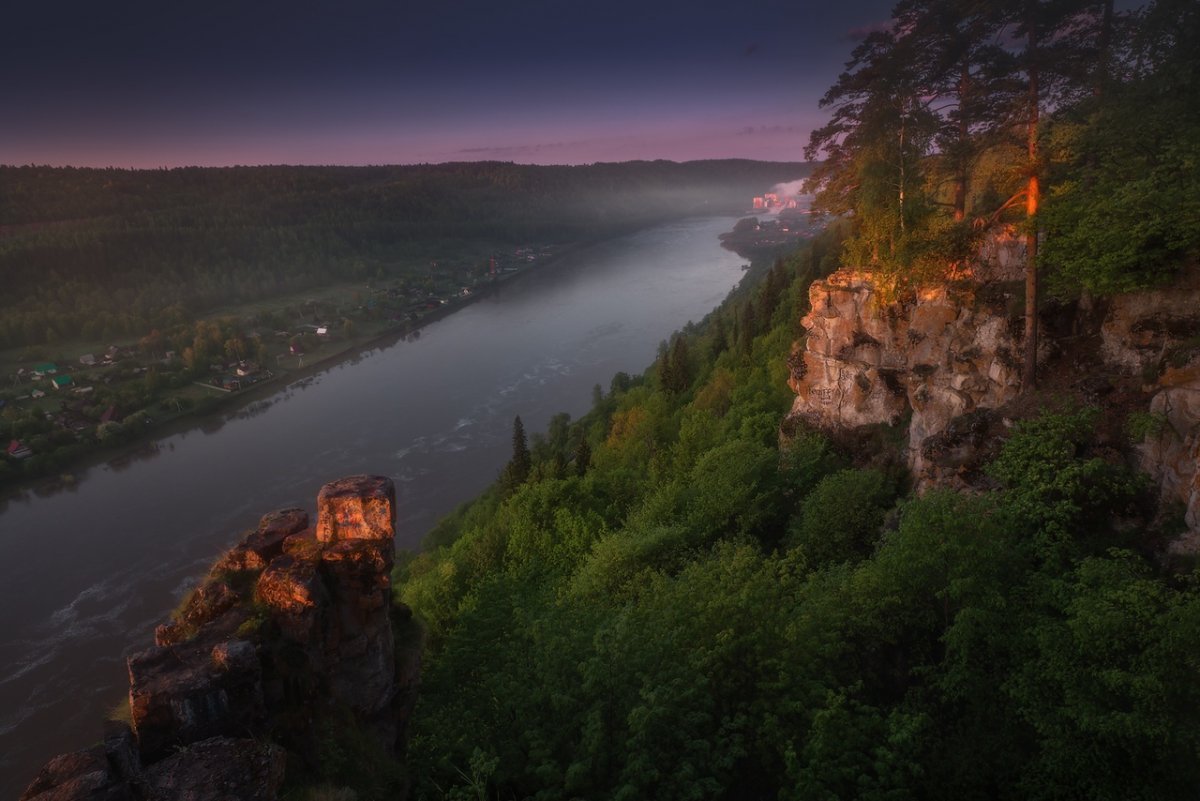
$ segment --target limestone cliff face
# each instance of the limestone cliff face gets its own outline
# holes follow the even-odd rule
[[[989,257],[969,275],[892,300],[882,297],[876,275],[845,268],[810,286],[810,309],[801,322],[808,336],[795,346],[790,362],[790,385],[796,394],[791,416],[826,429],[849,429],[872,424],[905,425],[907,432],[907,460],[919,489],[936,484],[958,486],[991,455],[987,447],[1007,425],[1006,414],[1019,392],[1022,327],[1018,284],[1020,260],[1003,241],[992,241],[984,251]],[[1192,534],[1173,547],[1200,549],[1200,279],[1195,270],[1169,289],[1139,292],[1044,313],[1040,369],[1047,382],[1096,400],[1095,386],[1106,392],[1119,385],[1123,398],[1134,398],[1131,411],[1149,414],[1148,435],[1136,448],[1138,464],[1159,482],[1164,500],[1182,505]]]
[[[801,322],[809,335],[793,356],[790,385],[798,395],[791,413],[821,427],[852,427],[881,423],[896,425],[907,419],[909,463],[920,483],[946,479],[955,459],[938,459],[936,436],[946,431],[954,420],[976,410],[995,408],[1014,398],[1019,389],[1018,343],[1014,339],[1014,326],[1003,297],[988,298],[981,283],[962,281],[921,291],[903,301],[885,302],[868,272],[840,270],[809,288],[810,309]]]
[[[51,760],[22,797],[23,801],[85,799],[274,799],[283,777],[286,749],[307,761],[316,757],[315,711],[335,706],[351,713],[387,747],[398,751],[415,696],[419,670],[419,653],[396,654],[393,635],[394,613],[407,618],[408,609],[392,605],[390,579],[394,550],[395,490],[389,478],[357,475],[325,485],[318,498],[317,526],[311,527],[305,510],[290,509],[272,513],[217,563],[172,622],[157,628],[155,646],[129,658],[131,726],[111,724],[104,745]]]
[[[1153,422],[1138,448],[1139,465],[1159,483],[1164,500],[1182,506],[1189,533],[1171,547],[1176,550],[1200,552],[1200,270],[1195,270],[1171,288],[1117,296],[1109,304],[1100,327],[1103,358],[1113,368],[1142,383],[1150,397],[1147,409]]]

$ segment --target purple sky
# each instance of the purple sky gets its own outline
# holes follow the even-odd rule
[[[576,163],[661,158],[677,160],[734,157],[800,161],[809,130],[823,119],[816,102],[835,78],[853,45],[853,33],[887,18],[891,0],[839,4],[789,0],[486,0],[339,0],[204,0],[42,1],[9,5],[0,36],[0,163],[136,167],[249,164],[372,164],[494,159],[527,163]]]

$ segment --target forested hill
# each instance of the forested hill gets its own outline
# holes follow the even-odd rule
[[[1148,426],[1169,426],[1167,416],[1133,415],[1119,438],[1098,423],[1127,410],[1114,389],[1038,396],[1035,365],[1078,372],[1090,343],[1068,324],[1037,340],[1045,291],[1086,308],[1104,294],[1168,285],[1199,256],[1200,6],[1195,0],[1158,0],[1131,12],[1102,2],[965,3],[901,0],[893,24],[867,35],[824,100],[834,118],[811,139],[817,207],[841,218],[827,233],[666,344],[644,376],[617,376],[581,421],[558,418],[530,444],[515,425],[512,460],[493,489],[443,522],[397,573],[397,593],[428,629],[422,691],[411,727],[409,765],[417,798],[976,800],[1192,800],[1200,781],[1200,594],[1194,555],[1173,564],[1153,547],[1179,534],[1179,512],[1163,505],[1128,450]],[[1025,356],[1006,350],[1007,364],[1021,367],[1022,404],[1007,408],[1000,433],[971,428],[990,445],[973,492],[913,491],[902,419],[851,430],[818,430],[788,414],[788,371],[808,369],[795,344],[811,282],[838,267],[870,276],[890,291],[951,287],[980,266],[980,246],[996,235],[1023,241],[1017,281],[990,287],[1026,320],[1011,327]],[[880,368],[880,342],[843,318],[844,358]],[[323,778],[386,798],[368,773],[330,770]],[[1196,387],[1195,339],[1186,340],[1171,380]],[[1195,336],[1195,309],[1146,323]],[[923,354],[920,376],[977,350]],[[1133,382],[1157,380],[1166,347]],[[928,348],[934,339],[909,328],[908,348]],[[884,299],[871,312],[885,317],[900,308]]]
[[[1144,548],[1155,536],[1144,481],[1094,440],[1094,409],[1067,409],[1020,422],[987,469],[992,489],[972,495],[943,490],[913,495],[903,463],[903,432],[880,427],[840,441],[798,423],[781,434],[779,424],[792,399],[784,380],[810,280],[830,268],[839,243],[826,239],[772,269],[755,290],[745,289],[707,319],[664,344],[658,362],[640,377],[617,376],[589,414],[574,423],[561,416],[529,444],[518,427],[511,461],[495,488],[442,523],[397,574],[397,594],[428,628],[421,694],[410,728],[409,764],[416,798],[657,799],[1188,799],[1200,780],[1199,592],[1194,577],[1165,570]],[[323,780],[355,787],[361,797],[388,798],[386,772],[328,762]]]
[[[546,167],[493,162],[381,167],[251,167],[144,170],[0,167],[0,270],[6,285],[0,304],[0,347],[84,337],[142,336],[150,329],[219,305],[253,300],[339,281],[398,276],[439,259],[484,258],[491,249],[589,239],[691,213],[739,211],[772,184],[807,175],[806,165],[729,160],[680,163],[662,161]]]

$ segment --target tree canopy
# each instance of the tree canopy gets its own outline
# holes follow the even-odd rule
[[[940,279],[952,264],[975,256],[979,237],[998,224],[1022,230],[1025,247],[1025,385],[1034,384],[1042,276],[1055,294],[1123,291],[1164,282],[1200,250],[1196,221],[1200,216],[1200,182],[1194,180],[1200,109],[1195,48],[1198,33],[1196,4],[1187,0],[1158,0],[1135,10],[1115,10],[1111,0],[1024,0],[1018,4],[987,0],[901,0],[887,29],[871,33],[854,50],[845,70],[821,101],[833,110],[830,122],[812,133],[805,156],[823,160],[810,180],[818,210],[848,217],[854,226],[845,246],[846,262],[875,269],[901,282]]]

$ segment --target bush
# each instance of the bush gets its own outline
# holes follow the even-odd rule
[[[811,565],[817,566],[836,562],[860,560],[871,553],[887,513],[896,498],[896,483],[881,471],[872,469],[847,469],[823,478],[804,501],[800,518],[790,531],[789,546],[803,548]]]
[[[1073,536],[1085,532],[1091,535],[1111,531],[1113,517],[1127,510],[1145,487],[1145,479],[1121,464],[1112,464],[1088,453],[1098,413],[1093,407],[1073,411],[1046,413],[1018,425],[997,458],[988,468],[988,472],[1005,486],[1005,503],[1032,535],[1041,558],[1062,557],[1069,553]]]

